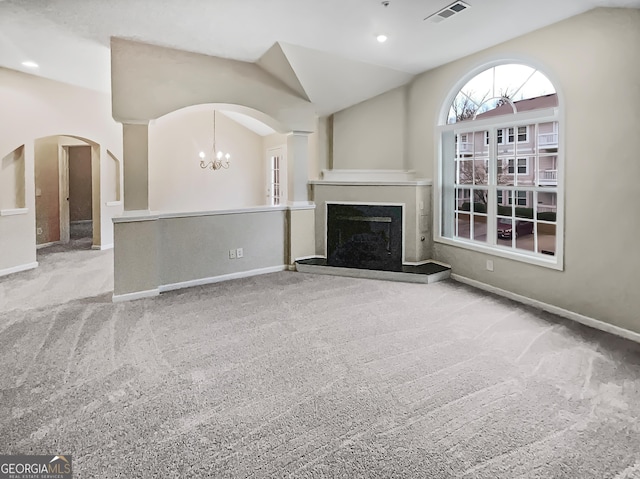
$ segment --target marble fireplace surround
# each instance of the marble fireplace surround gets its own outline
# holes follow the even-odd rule
[[[316,255],[327,258],[327,204],[356,204],[402,206],[403,210],[403,248],[402,263],[406,265],[420,264],[431,258],[432,250],[431,219],[431,207],[432,181],[427,179],[416,179],[414,172],[399,170],[324,170],[321,180],[310,181],[312,198],[316,206],[315,222],[316,240]]]

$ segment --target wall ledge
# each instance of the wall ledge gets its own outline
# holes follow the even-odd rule
[[[635,342],[640,344],[640,333],[636,332],[593,318],[540,301],[489,285],[485,283],[455,274],[451,274],[451,278],[457,281],[482,290],[502,296],[527,305],[532,306],[545,311],[579,323],[589,327],[603,331]]]
[[[13,209],[4,209],[0,210],[0,216],[6,216],[23,215],[27,214],[29,210],[28,208],[15,208]]]
[[[31,262],[33,263],[29,263],[8,268],[0,270],[0,277],[3,276],[28,270],[37,268],[38,266],[38,262]]]
[[[147,221],[154,221],[162,219],[166,219],[215,216],[223,215],[256,213],[293,210],[315,209],[315,204],[311,202],[303,204],[268,206],[268,205],[234,209],[187,212],[169,212],[165,213],[133,211],[126,212],[121,216],[116,216],[112,218],[113,223],[123,223]]]

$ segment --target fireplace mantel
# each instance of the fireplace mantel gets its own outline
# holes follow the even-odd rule
[[[416,179],[414,172],[399,170],[323,170],[323,179],[310,182],[313,199],[316,205],[315,225],[316,241],[316,255],[327,257],[327,203],[351,204],[402,205],[404,210],[405,223],[403,264],[418,264],[430,258],[432,245],[431,231],[431,213],[432,179]]]
[[[353,185],[377,185],[400,186],[428,186],[432,185],[432,181],[428,179],[415,179],[415,171],[407,170],[363,170],[341,169],[336,169],[332,170],[322,170],[322,179],[318,180],[310,181],[311,184],[332,185],[342,185],[346,186]]]

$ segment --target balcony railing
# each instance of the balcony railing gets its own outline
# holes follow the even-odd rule
[[[473,146],[474,146],[472,142],[458,142],[457,145],[457,151],[458,155],[465,154],[472,154],[473,152]]]
[[[540,202],[537,206],[537,211],[540,212],[556,212],[557,210],[557,205],[545,204],[540,204]]]
[[[539,134],[538,139],[538,144],[539,148],[550,148],[558,146],[558,133],[542,133],[544,134]]]
[[[539,184],[543,186],[553,185],[557,185],[557,169],[548,169],[539,171]]]

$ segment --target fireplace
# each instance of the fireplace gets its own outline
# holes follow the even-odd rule
[[[349,204],[327,204],[327,263],[332,266],[337,266],[377,270],[398,271],[402,270],[403,252],[403,231],[402,206],[384,205]]]

